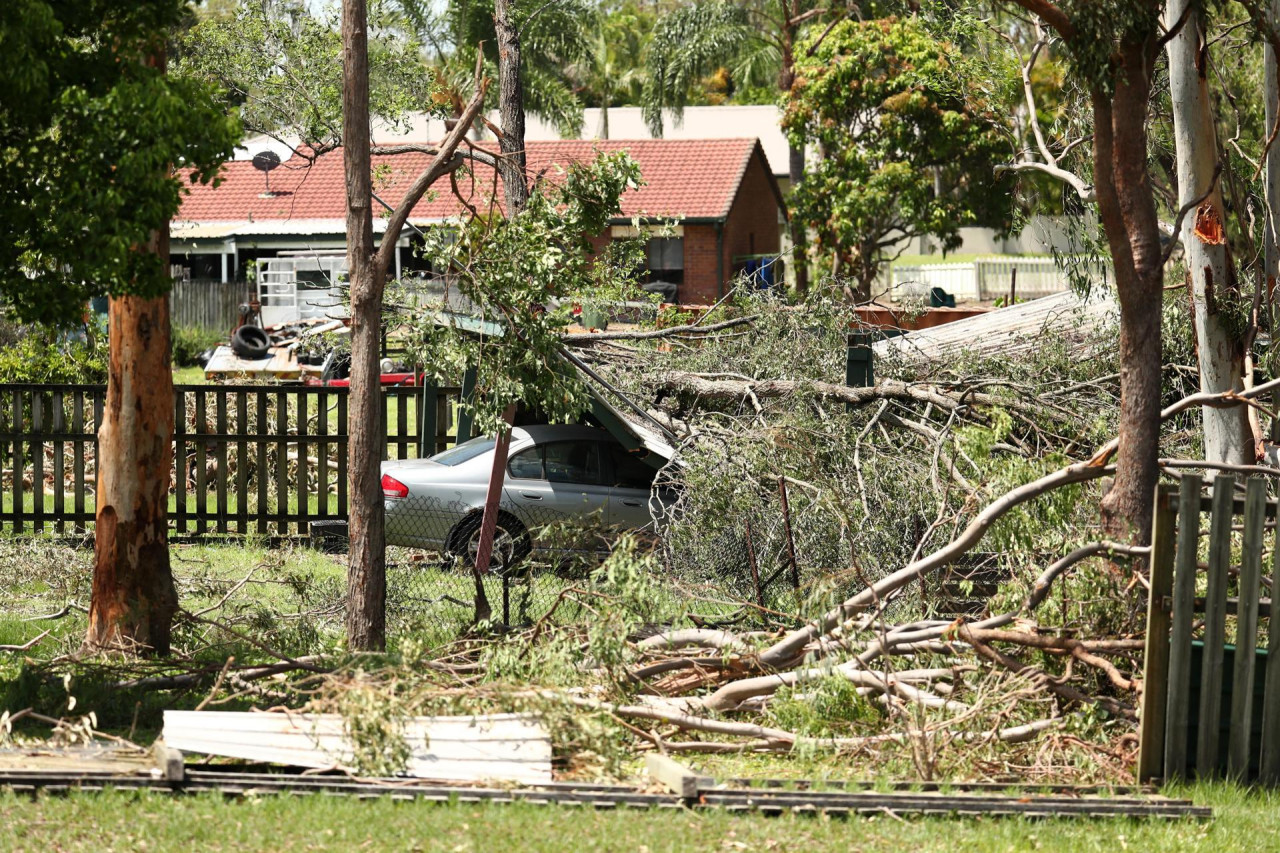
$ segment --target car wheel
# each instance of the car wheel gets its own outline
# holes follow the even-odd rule
[[[531,552],[530,538],[527,530],[519,520],[506,513],[500,513],[495,528],[493,546],[488,569],[492,572],[501,572],[504,566],[512,570],[524,561]],[[475,567],[482,523],[482,513],[477,512],[466,517],[455,526],[449,537],[449,550],[451,554],[463,560],[466,566]]]

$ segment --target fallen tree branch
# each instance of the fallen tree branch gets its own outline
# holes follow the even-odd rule
[[[1066,653],[1084,663],[1102,670],[1114,686],[1123,691],[1131,691],[1135,689],[1133,681],[1125,677],[1111,662],[1092,654],[1084,642],[1072,638],[1047,636],[1019,631],[1008,631],[972,628],[966,625],[964,635],[985,644],[996,642],[1005,642],[1055,653]]]
[[[1087,558],[1098,555],[1123,554],[1127,556],[1142,556],[1150,553],[1150,546],[1132,546],[1110,541],[1102,541],[1081,546],[1047,567],[1036,581],[1022,608],[1023,613],[1028,613],[1036,609],[1047,596],[1054,580],[1069,568]]]
[[[51,633],[52,629],[48,629],[24,644],[18,645],[0,645],[0,651],[7,652],[22,652],[30,650]]]
[[[644,650],[672,650],[693,647],[722,651],[729,650],[743,652],[747,647],[737,636],[728,631],[696,628],[689,628],[664,632],[650,636],[637,643],[638,648]]]
[[[1048,690],[1069,703],[1097,705],[1115,716],[1131,719],[1137,719],[1134,709],[1109,697],[1092,697],[1070,685],[1051,678],[1041,669],[1026,664],[1016,657],[1002,652],[985,643],[964,624],[957,626],[957,637],[972,647],[978,655],[1016,674],[1029,678],[1036,687]]]
[[[1012,509],[1047,492],[1062,486],[1093,480],[1114,472],[1114,468],[1082,462],[1060,469],[1006,493],[983,509],[958,536],[945,546],[891,574],[848,599],[818,620],[792,632],[759,655],[758,662],[762,668],[785,669],[801,660],[806,645],[867,610],[880,600],[929,572],[949,564],[977,544],[996,521]]]
[[[834,400],[857,406],[884,399],[893,399],[921,403],[930,403],[949,412],[971,404],[1011,409],[1027,414],[1040,413],[1037,407],[1016,400],[983,393],[951,392],[932,385],[921,385],[892,380],[883,380],[871,387],[854,387],[819,381],[801,381],[778,379],[750,380],[714,379],[687,372],[667,372],[657,376],[653,382],[660,391],[688,393],[709,399],[744,400],[752,395],[761,399],[803,395]]]
[[[588,346],[597,343],[626,340],[647,340],[686,335],[702,335],[752,323],[760,317],[759,313],[727,320],[704,326],[692,324],[654,330],[583,333],[562,334],[561,339],[565,345]]]

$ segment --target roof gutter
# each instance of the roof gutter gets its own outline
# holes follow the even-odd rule
[[[673,221],[679,224],[707,225],[722,224],[727,220],[727,216],[715,216],[681,217],[677,216],[663,217],[649,216],[645,217],[615,217],[610,220],[610,225],[630,225],[638,221],[642,225],[662,225]]]

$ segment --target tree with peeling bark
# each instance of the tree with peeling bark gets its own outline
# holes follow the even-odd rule
[[[110,295],[108,394],[100,433],[94,571],[86,648],[167,654],[177,601],[169,566],[166,511],[171,468],[173,413],[167,292],[169,286],[167,223],[179,207],[183,177],[209,182],[238,139],[238,123],[220,110],[207,87],[165,75],[164,40],[188,9],[186,2],[106,2],[87,6],[23,0],[0,9],[0,43],[8,58],[0,79],[0,184],[6,187],[2,212],[10,233],[0,252],[0,287],[8,303],[24,318],[58,322],[78,321],[90,296]]]
[[[1121,392],[1119,441],[1115,449],[1116,477],[1102,504],[1104,523],[1113,537],[1145,544],[1149,537],[1158,467],[1161,359],[1161,320],[1164,256],[1148,158],[1148,112],[1153,92],[1155,64],[1165,42],[1161,22],[1162,6],[1154,0],[1121,0],[1083,7],[1061,7],[1049,0],[1012,0],[1058,38],[1074,70],[1088,92],[1093,116],[1093,182],[1071,181],[1085,200],[1096,202],[1111,258],[1120,309],[1119,355]],[[1014,169],[1064,172],[1041,143],[1047,162],[1019,162]]]
[[[1225,231],[1226,218],[1219,178],[1221,169],[1213,109],[1208,84],[1209,66],[1206,14],[1189,0],[1169,0],[1164,23],[1174,34],[1167,46],[1177,169],[1178,205],[1187,211],[1179,234],[1187,267],[1187,284],[1192,309],[1202,392],[1213,393],[1244,390],[1245,331],[1226,319],[1226,305],[1241,299]],[[1254,436],[1246,407],[1220,408],[1202,408],[1206,460],[1243,465],[1257,460],[1261,436]]]
[[[474,95],[434,153],[432,162],[414,181],[391,214],[380,245],[374,244],[367,12],[365,0],[343,0],[342,35],[343,54],[342,132],[347,201],[347,258],[351,305],[351,334],[349,472],[349,524],[350,538],[346,624],[349,647],[360,650],[379,650],[385,647],[385,605],[386,597],[384,508],[379,475],[382,449],[378,427],[382,412],[379,358],[385,286],[397,240],[414,206],[439,179],[459,168],[464,159],[456,152],[480,110],[488,83],[477,76]]]

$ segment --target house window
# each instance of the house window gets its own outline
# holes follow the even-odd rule
[[[682,237],[673,237],[655,238],[648,241],[646,245],[648,273],[648,279],[652,282],[665,282],[682,285],[684,274],[684,242]]]

